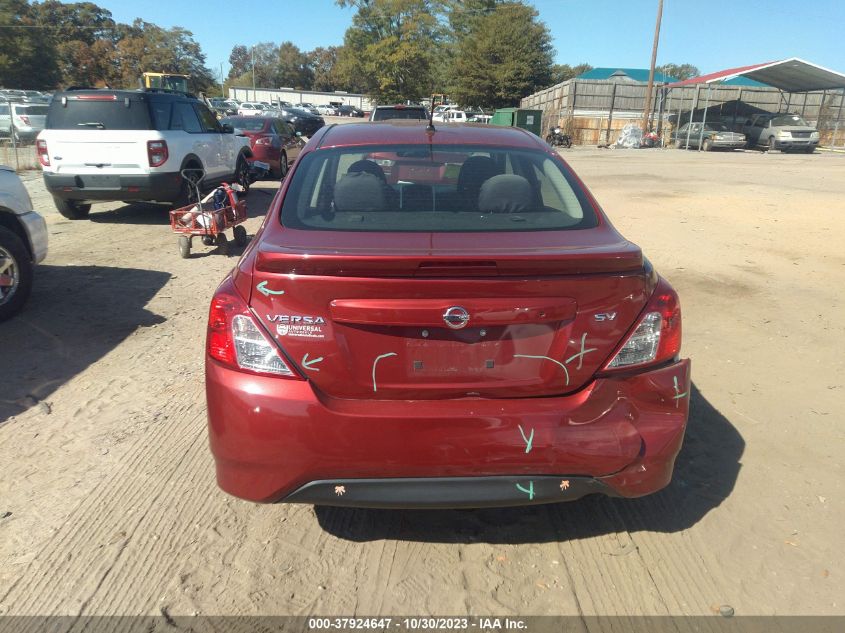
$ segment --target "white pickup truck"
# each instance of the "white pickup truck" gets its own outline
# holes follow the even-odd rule
[[[246,191],[250,183],[250,167],[247,159],[252,156],[248,139],[228,126],[223,126],[203,103],[191,95],[155,89],[134,91],[85,89],[56,93],[50,105],[45,128],[37,137],[36,146],[47,189],[51,192],[60,213],[70,219],[85,219],[95,201],[159,202],[182,207],[195,199],[195,187],[183,178],[182,169],[202,170],[205,174],[200,189],[209,190],[222,182],[239,183]]]

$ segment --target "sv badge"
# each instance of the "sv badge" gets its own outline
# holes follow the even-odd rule
[[[594,315],[594,319],[599,322],[612,321],[616,318],[617,314],[616,312],[607,312],[605,313],[598,313]]]

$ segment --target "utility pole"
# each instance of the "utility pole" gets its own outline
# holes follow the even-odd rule
[[[220,65],[221,88],[221,97],[225,99],[224,77],[223,70],[223,62],[221,62]]]
[[[654,76],[662,15],[663,7],[663,0],[659,0],[657,16],[653,42],[653,46],[645,104],[642,128],[644,133],[648,133],[649,129],[649,123],[652,100],[652,95],[654,83]]]
[[[257,100],[256,92],[255,77],[255,57],[254,52],[255,45],[252,48],[252,67],[253,101]]]

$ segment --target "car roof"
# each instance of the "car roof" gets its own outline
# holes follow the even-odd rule
[[[482,124],[435,124],[435,133],[426,132],[427,122],[403,119],[390,119],[384,121],[355,123],[328,126],[319,141],[319,147],[330,147],[381,144],[425,144],[432,143],[452,145],[468,144],[473,145],[498,146],[533,149],[546,147],[539,138],[524,130],[516,127],[493,126]]]
[[[77,89],[61,91],[54,93],[54,100],[58,100],[63,96],[71,98],[74,97],[83,97],[89,95],[94,95],[113,94],[120,98],[131,98],[144,99],[152,97],[157,100],[161,99],[176,100],[189,100],[193,102],[199,102],[198,98],[193,95],[185,93],[160,89],[147,89],[133,90],[111,89],[91,89]]]

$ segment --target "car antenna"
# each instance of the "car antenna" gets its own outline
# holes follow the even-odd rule
[[[435,128],[433,124],[434,106],[434,95],[432,95],[431,100],[431,105],[428,124],[426,128],[426,132],[436,132]]]

